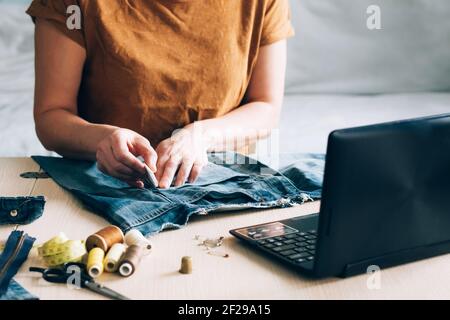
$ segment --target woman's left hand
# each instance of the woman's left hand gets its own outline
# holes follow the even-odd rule
[[[198,177],[203,168],[208,162],[207,151],[207,147],[200,133],[195,132],[194,127],[187,127],[176,133],[171,137],[161,142],[156,149],[158,156],[156,177],[158,178],[160,188],[168,188],[171,186],[176,174],[174,186],[181,186],[187,181],[192,184]]]

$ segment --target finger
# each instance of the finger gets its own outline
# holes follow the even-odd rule
[[[193,166],[193,161],[189,160],[185,160],[180,167],[180,168],[178,171],[175,183],[175,187],[176,185],[177,187],[183,185],[186,181],[190,173]]]
[[[140,176],[136,172],[116,160],[111,149],[107,152],[103,152],[103,158],[102,165],[106,168],[106,173],[121,180],[127,181],[131,180],[135,180]]]
[[[156,152],[151,146],[149,142],[145,138],[139,137],[136,141],[136,145],[134,146],[134,150],[136,154],[141,156],[144,158],[144,162],[148,165],[151,171],[156,172],[157,168],[156,165],[158,157],[157,153]]]
[[[111,145],[112,152],[116,160],[121,163],[125,165],[135,171],[143,175],[145,172],[144,164],[134,155],[129,151],[128,146],[125,139],[119,136],[117,139],[114,139]]]
[[[194,164],[190,173],[188,181],[190,183],[194,183],[198,178],[204,166],[203,164]]]
[[[166,153],[162,153],[164,154],[159,154],[157,162],[157,169],[156,174],[155,174],[158,181],[162,178],[162,176],[164,173],[164,169],[167,162],[170,158],[170,156]]]
[[[180,164],[181,160],[176,158],[172,157],[166,162],[166,163],[164,167],[164,172],[159,182],[159,186],[162,188],[169,188],[172,182],[176,172]]]
[[[134,187],[141,189],[145,188],[144,187],[144,183],[140,180],[130,180],[125,182],[131,186]]]

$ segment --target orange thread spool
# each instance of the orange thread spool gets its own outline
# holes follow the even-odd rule
[[[102,229],[94,234],[89,236],[86,241],[86,247],[88,251],[92,250],[94,248],[99,248],[106,252],[116,243],[124,243],[124,235],[121,229],[116,226],[112,225]]]

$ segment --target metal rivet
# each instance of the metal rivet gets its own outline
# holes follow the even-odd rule
[[[11,218],[12,217],[16,217],[18,215],[18,211],[16,210],[11,210],[10,213]]]

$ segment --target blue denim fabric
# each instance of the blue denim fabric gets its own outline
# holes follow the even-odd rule
[[[9,292],[8,296],[12,297],[13,295],[17,298],[22,299],[24,298],[19,294],[24,291],[17,283],[12,283],[12,279],[27,258],[32,247],[36,239],[21,231],[14,230],[9,236],[4,249],[0,256],[0,297],[4,296]]]
[[[155,188],[141,189],[134,188],[118,180],[100,172],[94,162],[73,160],[50,157],[32,157],[58,184],[70,191],[87,205],[110,222],[118,226],[125,232],[132,228],[136,228],[146,235],[154,234],[166,228],[179,227],[186,224],[192,214],[206,214],[213,211],[236,209],[283,207],[320,198],[320,187],[312,175],[299,173],[295,168],[284,168],[286,175],[299,181],[292,181],[281,173],[244,156],[233,153],[210,154],[210,162],[195,183],[163,190]]]
[[[8,290],[4,295],[0,295],[0,300],[37,300],[40,299],[36,296],[30,293],[26,290],[14,280],[11,280]]]
[[[36,197],[0,197],[0,225],[7,224],[29,224],[42,216],[45,204],[45,199],[41,196]],[[6,293],[2,295],[0,293],[0,300],[34,300],[38,298],[28,292],[12,279],[9,283]]]
[[[0,197],[0,225],[5,224],[28,224],[39,218],[43,213],[45,202],[45,197],[39,196],[37,197]]]

